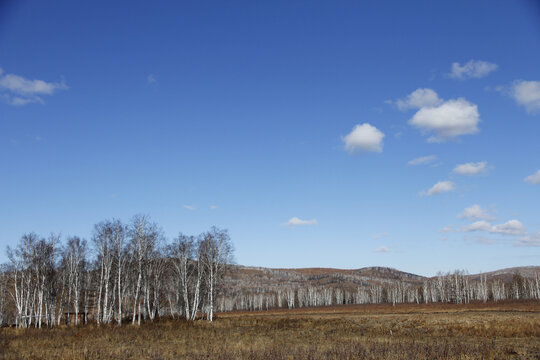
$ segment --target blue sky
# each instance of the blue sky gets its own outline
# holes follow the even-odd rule
[[[540,263],[540,8],[535,1],[323,1],[153,2],[3,1],[0,10],[0,249],[17,242],[22,234],[30,231],[91,237],[93,224],[113,216],[127,221],[136,213],[149,214],[171,238],[180,231],[197,234],[212,225],[230,229],[238,264],[277,267],[326,267],[355,268],[377,265],[428,275],[461,268],[472,272]],[[8,261],[3,250],[0,261]]]

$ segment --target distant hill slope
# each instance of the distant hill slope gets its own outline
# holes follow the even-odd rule
[[[409,285],[421,285],[428,277],[413,274],[386,267],[368,267],[357,269],[309,268],[280,269],[232,265],[225,278],[225,282],[228,292],[273,291],[290,287],[295,288],[312,286],[317,287],[336,287],[354,289],[378,284],[393,283],[397,281],[401,281]],[[473,280],[485,275],[488,280],[499,279],[506,281],[511,280],[514,275],[518,274],[524,277],[534,277],[536,273],[540,273],[540,266],[527,266],[510,268],[478,274],[469,275]]]
[[[494,279],[499,279],[505,281],[511,280],[514,275],[518,274],[523,277],[529,278],[533,277],[538,273],[540,273],[540,266],[525,266],[523,267],[516,267],[506,268],[494,271],[487,272],[476,274],[471,274],[470,277],[475,280],[485,275],[487,280]]]

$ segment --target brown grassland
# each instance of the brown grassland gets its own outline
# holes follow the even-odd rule
[[[219,314],[215,322],[201,321],[190,323],[177,320],[163,320],[138,326],[107,326],[59,327],[52,329],[22,329],[6,328],[0,329],[0,358],[7,359],[263,359],[540,359],[540,303],[536,301],[511,301],[496,303],[477,303],[465,305],[439,304],[418,305],[414,304],[346,306],[258,312],[236,312]]]

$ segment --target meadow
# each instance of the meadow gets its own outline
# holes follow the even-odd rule
[[[540,301],[505,301],[496,303],[444,304],[361,305],[250,312],[218,313],[214,322],[202,321],[191,322],[169,319],[145,323],[140,326],[126,325],[119,327],[114,325],[74,327],[62,326],[47,330],[6,328],[0,329],[0,358],[5,359],[301,359],[540,359]]]

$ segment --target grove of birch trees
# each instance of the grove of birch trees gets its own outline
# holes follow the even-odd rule
[[[9,263],[0,267],[0,324],[12,324],[18,327],[51,327],[62,324],[78,325],[92,321],[98,324],[116,323],[120,325],[126,321],[140,325],[142,321],[152,321],[165,315],[192,321],[201,318],[213,320],[217,299],[221,291],[223,274],[232,260],[233,250],[228,232],[215,227],[197,236],[179,235],[167,244],[160,228],[146,216],[136,215],[127,225],[118,220],[108,220],[95,225],[92,238],[90,242],[75,236],[67,238],[63,245],[59,236],[53,234],[46,238],[33,233],[24,234],[16,245],[7,249]]]

